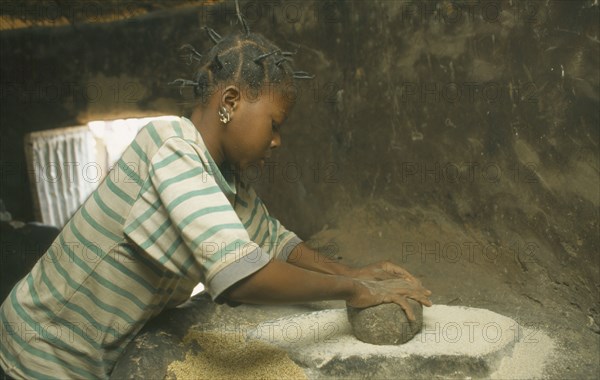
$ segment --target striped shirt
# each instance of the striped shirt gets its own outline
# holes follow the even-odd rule
[[[120,354],[148,320],[167,308],[177,306],[188,299],[195,285],[202,281],[213,300],[233,284],[263,267],[272,257],[284,261],[301,240],[270,215],[252,188],[232,175],[223,174],[212,159],[199,133],[189,119],[175,117],[168,120],[157,120],[143,128],[104,180],[65,226],[60,234],[29,274],[16,285],[0,308],[0,363],[8,375],[17,378],[107,378]]]

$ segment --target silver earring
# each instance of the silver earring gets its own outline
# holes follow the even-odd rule
[[[223,106],[219,109],[218,113],[220,120],[223,124],[225,124],[229,123],[231,119],[231,115],[229,111],[224,107]]]

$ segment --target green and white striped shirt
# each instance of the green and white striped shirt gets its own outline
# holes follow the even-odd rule
[[[143,128],[105,179],[75,214],[31,272],[17,284],[0,308],[0,363],[8,375],[18,378],[106,378],[123,350],[148,320],[167,308],[176,306],[188,299],[195,285],[201,281],[214,299],[233,284],[263,267],[273,257],[284,261],[301,240],[270,215],[252,188],[231,175],[223,175],[212,159],[200,135],[189,119],[175,117],[169,120],[157,120]]]

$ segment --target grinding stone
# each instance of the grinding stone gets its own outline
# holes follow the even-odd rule
[[[393,345],[405,343],[411,339],[421,330],[423,322],[423,312],[421,304],[413,300],[409,299],[408,301],[415,315],[416,320],[410,323],[402,307],[394,303],[388,303],[362,309],[350,307],[347,308],[348,317],[354,334],[356,338],[366,343],[381,345]]]

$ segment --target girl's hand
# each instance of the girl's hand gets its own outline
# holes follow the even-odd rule
[[[425,306],[431,306],[432,304],[428,297],[431,295],[431,291],[425,289],[417,280],[391,279],[386,280],[372,281],[357,280],[355,284],[355,293],[352,298],[347,301],[347,305],[351,307],[364,308],[378,305],[384,303],[395,303],[401,306],[406,313],[409,320],[414,321],[415,317],[413,311],[406,299],[409,298],[419,302]]]
[[[364,267],[351,269],[348,276],[359,279],[371,281],[378,281],[392,279],[400,279],[418,281],[418,280],[402,267],[389,261],[382,261]]]

